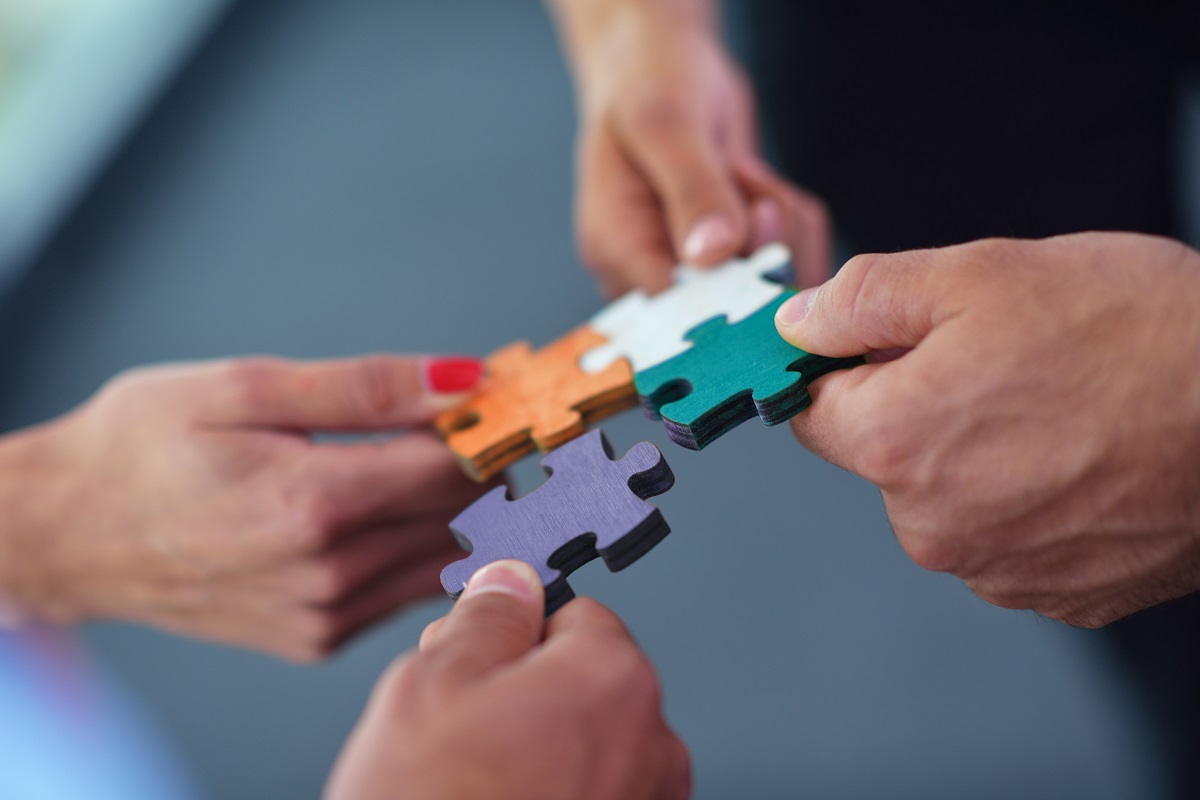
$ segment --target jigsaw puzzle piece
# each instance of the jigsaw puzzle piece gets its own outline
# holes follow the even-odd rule
[[[435,423],[471,478],[485,481],[536,448],[546,452],[584,433],[588,425],[638,404],[630,365],[619,361],[598,374],[583,373],[578,364],[581,353],[604,342],[603,336],[583,325],[537,351],[523,341],[503,348],[486,359],[487,375],[477,392],[462,404],[439,415]]]
[[[621,358],[627,359],[636,373],[686,352],[692,345],[684,338],[687,332],[706,320],[723,315],[732,324],[739,322],[779,296],[786,289],[781,281],[790,279],[790,253],[784,245],[772,244],[761,248],[747,259],[734,259],[714,268],[701,268],[683,265],[675,269],[673,286],[651,297],[640,291],[633,291],[617,299],[593,316],[587,325],[607,337],[608,341],[584,354],[579,363],[586,373],[602,371]]]
[[[601,430],[595,430],[547,454],[541,461],[548,481],[521,498],[512,499],[504,487],[496,488],[475,502],[452,521],[450,527],[459,544],[470,551],[470,556],[447,566],[440,575],[444,589],[457,599],[476,570],[499,559],[519,559],[533,566],[546,589],[547,616],[575,595],[565,579],[582,565],[600,556],[610,571],[621,570],[641,557],[670,532],[661,512],[645,500],[668,491],[675,479],[659,449],[649,442],[638,443],[619,460],[614,460],[611,446]]]
[[[863,358],[826,358],[794,347],[779,336],[774,323],[775,310],[796,291],[790,290],[739,323],[729,325],[724,318],[709,319],[686,334],[694,347],[669,361],[635,374],[635,383],[648,418],[662,419],[673,442],[698,451],[737,425],[758,415],[767,426],[782,423],[812,404],[806,384],[834,370],[863,364]]]

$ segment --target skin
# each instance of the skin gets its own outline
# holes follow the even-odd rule
[[[447,522],[485,489],[465,478],[449,451],[425,426],[445,402],[424,389],[424,359],[377,356],[350,360],[302,363],[260,358],[139,369],[118,376],[83,405],[60,419],[0,439],[0,506],[6,510],[0,537],[0,599],[10,621],[39,620],[64,623],[103,618],[137,621],[184,634],[257,649],[302,662],[326,656],[349,636],[411,601],[439,592],[438,570],[461,553],[447,532]],[[408,429],[406,434],[386,440],[352,443],[314,443],[309,434],[318,431],[375,431]]]
[[[1074,625],[1097,627],[1150,606],[1200,589],[1200,254],[1172,240],[1133,234],[1085,233],[1038,241],[988,240],[943,249],[855,257],[826,285],[799,295],[778,311],[779,333],[803,349],[836,357],[874,350],[877,363],[826,377],[812,386],[813,407],[793,420],[793,432],[806,448],[880,486],[896,536],[916,564],[962,577],[981,598],[1002,607],[1028,609]]]
[[[591,599],[577,598],[544,621],[542,588],[532,568],[520,562],[498,562],[477,572],[450,614],[427,628],[417,652],[403,655],[380,679],[360,720],[338,760],[325,791],[326,800],[404,796],[446,798],[625,800],[685,798],[690,792],[690,764],[686,748],[663,719],[658,682],[653,669],[616,615]]]
[[[760,157],[752,88],[720,42],[715,7],[707,0],[549,0],[578,90],[580,127],[577,145],[576,226],[581,258],[593,269],[603,290],[610,296],[637,287],[654,293],[669,286],[671,268],[681,261],[703,266],[716,264],[769,242],[782,241],[791,247],[797,278],[803,287],[817,284],[831,274],[829,219],[822,202],[785,181]]]

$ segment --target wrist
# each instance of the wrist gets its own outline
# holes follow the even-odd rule
[[[62,423],[57,421],[0,436],[0,625],[17,625],[28,621],[71,622],[80,616],[68,600],[62,568],[66,523],[61,518],[64,510],[73,504],[67,496],[69,486],[57,452],[57,429]]]
[[[666,36],[694,35],[715,38],[719,35],[719,16],[714,0],[546,0],[556,24],[567,62],[581,96],[616,64],[623,63],[638,52],[646,42],[651,45]]]

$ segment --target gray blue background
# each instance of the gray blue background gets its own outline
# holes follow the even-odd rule
[[[312,357],[379,351],[487,352],[514,339],[549,341],[596,311],[601,301],[574,254],[571,231],[572,96],[550,25],[537,2],[348,0],[246,0],[235,7],[0,309],[0,427],[9,430],[66,412],[119,369],[148,362],[259,353]],[[876,490],[798,449],[786,431],[748,423],[700,454],[682,450],[635,412],[603,426],[620,451],[645,438],[662,446],[677,474],[676,488],[658,500],[674,532],[642,561],[614,576],[595,563],[575,575],[573,586],[618,610],[660,669],[670,718],[693,750],[698,798],[1153,798],[1158,790],[1158,759],[1137,698],[1107,656],[1100,636],[983,604],[954,578],[924,572],[908,562],[889,530]],[[82,634],[99,659],[149,705],[213,798],[314,798],[374,679],[449,603],[438,599],[403,613],[322,666],[301,666],[120,624],[93,624]],[[517,470],[521,487],[537,485],[535,462]]]

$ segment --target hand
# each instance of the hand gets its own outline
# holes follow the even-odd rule
[[[808,287],[829,277],[831,248],[828,218],[822,203],[779,177],[759,156],[753,96],[749,84],[718,39],[712,4],[706,0],[560,0],[554,4],[576,78],[581,114],[577,159],[576,227],[583,259],[595,270],[605,292],[611,295],[636,287],[653,292],[667,287],[672,269],[680,260],[706,267],[770,242],[780,240],[791,247],[798,282]]]
[[[896,536],[918,565],[957,574],[985,600],[1007,608],[1028,608],[1071,624],[1094,627],[1200,588],[1200,254],[1174,241],[1142,235],[1087,233],[1036,241],[990,240],[936,250],[854,257],[830,283],[785,303],[776,317],[782,336],[804,349],[836,357],[876,350],[878,363],[826,377],[812,387],[814,406],[793,420],[793,432],[809,449],[880,486]]]
[[[480,367],[474,360],[379,357],[302,364],[261,358],[140,369],[118,376],[85,404],[62,419],[0,440],[0,591],[11,615],[62,622],[96,618],[130,619],[182,633],[255,648],[300,661],[324,656],[355,632],[413,600],[440,592],[439,569],[460,555],[446,523],[484,490],[464,477],[451,454],[434,434],[422,427],[383,442],[313,443],[311,431],[375,431],[425,425],[440,408],[436,389],[462,391],[479,379]]]
[[[531,567],[518,561],[496,562],[477,572],[449,615],[425,629],[418,653],[401,657],[378,682],[365,711],[336,764],[325,794],[327,800],[397,797],[478,798],[559,798],[627,800],[685,798],[691,789],[688,751],[663,720],[658,684],[653,670],[615,614],[588,598],[574,600],[544,621],[542,587]]]

